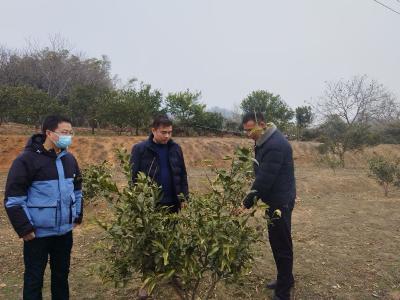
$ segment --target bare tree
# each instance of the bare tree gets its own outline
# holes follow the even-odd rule
[[[28,46],[25,50],[20,52],[8,50],[4,48],[0,48],[0,84],[15,86],[27,85],[35,87],[45,92],[52,98],[58,99],[61,103],[66,104],[67,99],[72,90],[78,86],[89,86],[101,88],[113,88],[113,80],[110,75],[110,61],[105,55],[101,59],[93,58],[86,58],[83,53],[77,53],[73,52],[73,48],[69,42],[58,35],[49,37],[49,45],[45,47],[34,41],[27,41]]]
[[[324,118],[334,115],[341,117],[349,126],[355,123],[370,123],[378,121],[390,121],[399,117],[399,104],[392,93],[386,89],[383,85],[374,80],[367,77],[367,75],[355,76],[348,80],[340,80],[336,82],[327,82],[324,96],[320,100],[316,107],[316,111]]]

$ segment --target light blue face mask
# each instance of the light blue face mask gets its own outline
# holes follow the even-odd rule
[[[72,135],[61,135],[55,132],[54,132],[59,138],[60,139],[56,142],[54,142],[55,146],[61,149],[65,149],[69,147],[72,143]]]

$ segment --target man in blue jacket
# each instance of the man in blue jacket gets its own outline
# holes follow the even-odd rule
[[[42,133],[33,135],[29,140],[24,150],[14,161],[9,172],[6,184],[5,199],[5,207],[11,223],[18,235],[24,242],[23,250],[25,266],[23,296],[24,300],[38,300],[42,298],[43,277],[49,256],[50,258],[52,299],[62,300],[69,299],[69,293],[68,276],[70,264],[70,257],[73,240],[72,235],[73,228],[82,221],[83,212],[82,208],[81,175],[76,159],[66,150],[72,141],[73,133],[71,123],[68,119],[60,116],[47,116],[44,121],[42,127]]]
[[[244,208],[249,208],[253,206],[255,199],[259,198],[269,206],[268,213],[270,218],[273,219],[275,210],[281,210],[281,215],[279,219],[275,217],[272,223],[268,225],[269,239],[277,269],[277,280],[267,284],[267,288],[275,289],[274,300],[285,300],[290,299],[291,288],[294,284],[294,279],[292,271],[293,267],[293,250],[291,234],[291,217],[295,202],[296,192],[293,157],[291,146],[287,140],[274,124],[265,122],[263,114],[259,113],[246,113],[243,118],[242,123],[247,136],[255,141],[255,159],[259,162],[254,165],[255,173],[255,180],[248,195],[243,202]]]
[[[156,181],[162,188],[162,197],[160,200],[160,205],[170,207],[170,212],[178,212],[181,207],[181,203],[187,199],[189,191],[186,168],[181,147],[171,139],[172,133],[172,121],[166,116],[161,115],[156,117],[153,122],[150,136],[147,140],[133,146],[131,155],[132,177],[132,182],[135,184],[138,172],[142,172]]]

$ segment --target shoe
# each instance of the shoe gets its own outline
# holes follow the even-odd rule
[[[138,292],[138,299],[143,300],[145,300],[149,298],[149,296],[147,290],[145,289],[140,288]]]
[[[266,288],[272,290],[276,289],[277,285],[277,281],[276,280],[272,280],[274,281],[271,281],[266,284]]]
[[[295,300],[295,292],[294,287],[291,287],[289,293],[289,298],[286,299],[288,300]],[[276,295],[275,292],[274,292],[272,300],[282,300],[287,298],[282,298]]]
[[[275,290],[277,286],[277,282],[278,281],[274,280],[272,281],[271,281],[266,284],[266,288],[268,289]],[[294,287],[294,283],[293,282],[291,286],[292,288]]]

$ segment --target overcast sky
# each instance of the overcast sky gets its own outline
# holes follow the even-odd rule
[[[82,51],[89,57],[107,55],[112,63],[112,72],[125,81],[133,77],[150,84],[164,93],[188,89],[202,91],[202,101],[210,107],[215,106],[231,108],[253,90],[264,89],[281,96],[292,108],[317,98],[323,93],[325,81],[337,80],[359,74],[366,74],[382,83],[400,98],[400,15],[392,12],[371,0],[213,0],[115,0],[111,1],[101,0],[25,0],[0,0],[0,43],[10,48],[24,48],[28,39],[33,39],[45,45],[50,35],[59,34],[70,41],[76,51]],[[384,3],[400,12],[400,0],[380,0]]]

